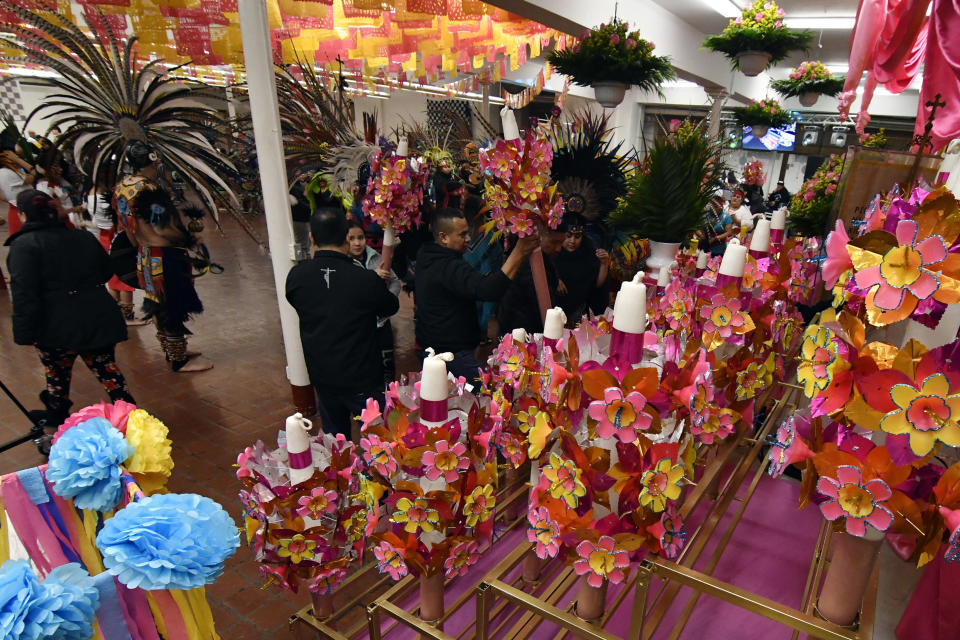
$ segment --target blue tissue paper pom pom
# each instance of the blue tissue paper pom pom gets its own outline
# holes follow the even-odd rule
[[[20,560],[12,560],[4,563],[0,570],[0,638],[20,638],[26,626],[26,619],[30,605],[40,588],[37,578],[27,562]]]
[[[92,418],[65,431],[51,449],[46,477],[57,494],[67,499],[72,498],[75,506],[82,509],[91,509],[103,512],[111,510],[119,503],[123,489],[119,466],[136,451],[125,439],[123,435],[104,418]]]
[[[93,580],[79,564],[73,563],[54,568],[43,582],[27,616],[27,624],[20,640],[87,640],[94,635],[93,622],[100,598],[99,592]]]
[[[87,640],[94,635],[93,624],[95,613],[99,605],[99,593],[92,579],[79,564],[73,563],[54,568],[41,585],[28,563],[21,560],[10,560],[0,566],[0,638],[14,640]]]
[[[208,498],[194,494],[168,494],[151,496],[130,504],[105,523],[96,540],[107,570],[127,587],[151,590],[168,589],[193,589],[213,582],[223,569],[223,562],[239,547],[239,535],[236,525],[220,505]]]

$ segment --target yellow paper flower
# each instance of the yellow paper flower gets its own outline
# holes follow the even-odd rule
[[[397,501],[391,520],[396,523],[403,524],[405,532],[416,534],[420,529],[424,532],[430,532],[436,529],[440,519],[438,511],[429,508],[427,499],[418,497],[413,501],[407,498],[402,498]]]
[[[675,464],[668,458],[660,459],[655,468],[644,472],[641,478],[641,483],[644,487],[639,496],[640,505],[645,507],[650,506],[654,511],[659,512],[664,510],[668,501],[678,499],[681,494],[680,484],[685,475],[682,465]]]
[[[344,531],[347,537],[348,544],[351,544],[359,540],[363,539],[367,525],[367,511],[361,509],[353,513],[343,524]]]
[[[819,325],[811,325],[804,333],[801,349],[801,359],[797,369],[798,380],[804,385],[804,392],[807,397],[812,398],[819,392],[827,388],[832,380],[839,362],[838,355],[838,345],[834,339],[835,335],[829,328]]]
[[[317,544],[316,541],[307,539],[301,534],[297,534],[290,538],[282,538],[278,540],[278,547],[276,551],[277,555],[282,558],[289,557],[292,564],[298,564],[305,560],[310,560],[315,557],[314,550]]]
[[[576,510],[580,497],[586,496],[586,489],[580,478],[582,472],[573,462],[562,458],[551,451],[549,465],[542,470],[542,474],[550,483],[549,491],[551,496],[557,499],[561,499],[570,507]]]
[[[938,440],[950,446],[960,446],[960,426],[957,421],[960,416],[960,394],[950,394],[950,382],[944,374],[937,373],[927,377],[922,383],[919,390],[909,384],[895,384],[890,391],[891,399],[900,408],[887,414],[880,422],[880,428],[887,433],[896,434],[908,434],[912,451],[919,456],[927,455]]]
[[[474,527],[480,522],[485,522],[490,518],[493,512],[496,501],[494,493],[494,489],[492,485],[488,484],[486,485],[478,486],[466,497],[463,510],[467,526]]]
[[[171,474],[174,465],[171,455],[171,441],[167,438],[168,429],[160,420],[141,409],[137,409],[128,414],[125,438],[135,449],[134,454],[125,461],[124,465],[136,478],[141,487],[147,495],[162,490]]]

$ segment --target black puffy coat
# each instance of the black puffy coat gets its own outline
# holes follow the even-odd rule
[[[121,311],[104,286],[112,275],[108,256],[96,238],[86,231],[66,228],[63,224],[26,222],[20,231],[7,240],[10,249],[7,261],[13,305],[12,321],[14,342],[21,345],[35,345],[45,349],[64,348],[84,352],[110,347],[127,339],[127,329]]]

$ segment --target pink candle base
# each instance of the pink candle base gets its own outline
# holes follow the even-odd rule
[[[420,404],[420,416],[422,420],[433,422],[445,422],[448,415],[448,411],[447,400],[441,400],[437,401],[421,399]]]
[[[719,288],[726,288],[727,286],[734,285],[739,286],[739,282],[741,278],[724,274],[717,274],[716,285]]]
[[[765,257],[769,255],[767,251],[762,251],[749,249],[748,254],[758,260]]]
[[[637,334],[627,333],[614,328],[611,335],[610,354],[615,353],[631,364],[636,364],[642,361],[643,351],[643,334]]]

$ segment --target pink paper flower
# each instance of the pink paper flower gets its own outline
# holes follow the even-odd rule
[[[377,401],[372,398],[368,398],[365,407],[361,412],[360,417],[364,430],[371,423],[377,419],[382,415]]]
[[[659,521],[647,527],[647,531],[658,538],[662,554],[669,559],[675,559],[684,546],[686,535],[682,530],[682,519],[675,504],[671,503],[663,513]]]
[[[397,471],[398,467],[393,451],[393,444],[389,442],[383,441],[376,435],[371,434],[361,440],[360,444],[363,451],[362,459],[366,464],[384,476],[389,477]]]
[[[310,593],[322,595],[330,595],[337,588],[347,575],[346,569],[342,567],[335,567],[337,568],[320,569],[307,584]]]
[[[873,303],[880,309],[888,311],[898,309],[904,301],[905,293],[909,291],[919,300],[929,299],[939,289],[940,283],[935,274],[924,267],[940,264],[947,256],[947,248],[941,236],[936,235],[928,236],[918,243],[917,238],[919,224],[914,220],[905,219],[898,222],[895,233],[899,246],[890,249],[885,253],[879,266],[866,268],[857,272],[855,276],[856,285],[861,289],[868,290],[877,287]]]
[[[861,469],[851,465],[839,465],[837,469],[837,479],[821,476],[817,484],[817,491],[829,499],[820,505],[821,512],[828,521],[834,521],[840,518],[845,518],[846,533],[863,538],[866,534],[866,524],[870,525],[878,531],[884,532],[891,526],[893,519],[892,512],[883,505],[893,494],[884,480],[876,479],[863,483]]]
[[[613,35],[612,33],[610,40],[611,44],[615,46],[619,44],[620,40],[620,38],[618,34],[614,33]]]
[[[476,541],[467,541],[454,545],[450,550],[450,554],[445,561],[444,565],[445,571],[445,577],[450,578],[466,575],[472,565],[476,564],[480,557],[479,546]]]
[[[767,473],[774,478],[780,477],[789,465],[810,458],[814,455],[803,440],[797,435],[795,424],[795,417],[791,415],[778,429],[776,437],[768,453],[769,464]]]
[[[559,551],[559,544],[558,540],[560,536],[559,524],[551,518],[548,510],[544,507],[539,507],[528,512],[528,520],[529,524],[527,535],[529,541],[536,543],[536,554],[541,559],[556,557]]]
[[[609,387],[604,392],[604,400],[593,401],[589,406],[589,414],[591,418],[599,421],[597,428],[597,435],[602,438],[611,438],[615,436],[623,443],[628,444],[637,441],[637,432],[648,429],[652,423],[652,416],[642,411],[646,404],[646,400],[643,395],[635,391],[624,396],[623,391],[617,387]]]
[[[395,582],[409,573],[408,567],[402,555],[394,546],[385,541],[372,548],[377,561],[376,567],[381,574],[388,574]]]
[[[334,491],[328,490],[322,487],[315,487],[308,496],[302,496],[298,501],[298,505],[297,514],[305,518],[319,519],[323,513],[332,513],[336,511],[338,494]]]
[[[605,579],[614,584],[618,584],[624,580],[625,575],[623,569],[629,566],[629,553],[624,550],[616,550],[614,537],[602,536],[596,544],[587,540],[581,542],[576,546],[576,551],[580,559],[575,561],[573,566],[578,576],[588,575],[587,580],[588,584],[596,588],[601,588]]]
[[[704,332],[708,333],[717,332],[720,337],[728,338],[733,334],[733,330],[744,326],[746,321],[743,314],[740,310],[741,304],[738,298],[727,299],[722,293],[717,293],[711,299],[710,304],[703,307],[700,312],[701,316],[705,321],[703,327]]]
[[[136,405],[119,400],[112,404],[102,402],[88,406],[70,415],[59,428],[53,438],[51,443],[56,443],[63,432],[72,427],[82,423],[91,418],[98,417],[104,418],[121,433],[126,434],[127,418],[131,412],[137,409]]]
[[[835,228],[826,238],[826,258],[823,263],[822,270],[825,287],[832,288],[836,285],[842,274],[853,268],[847,246],[850,239],[841,220],[837,220]]]
[[[465,457],[466,447],[463,443],[457,442],[451,448],[448,442],[444,440],[440,440],[435,443],[435,451],[425,451],[422,456],[421,461],[425,468],[425,475],[430,480],[436,480],[442,477],[448,484],[456,481],[460,471],[469,468],[469,460]]]

